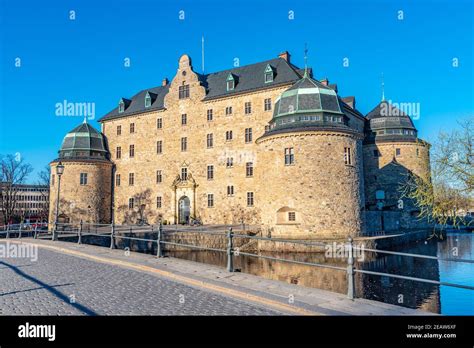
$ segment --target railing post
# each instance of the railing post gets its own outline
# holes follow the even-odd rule
[[[36,222],[34,229],[34,239],[37,239],[37,228],[38,224]]]
[[[81,218],[80,223],[78,234],[78,244],[82,244],[82,235],[83,225],[83,221]]]
[[[348,287],[347,297],[352,300],[354,299],[355,290],[354,275],[354,268],[353,247],[353,241],[352,236],[348,238],[347,250],[349,254],[348,257],[347,273]]]
[[[227,247],[227,271],[230,272],[234,272],[233,263],[233,235],[232,228],[229,228],[228,232],[227,233],[228,244]]]
[[[6,238],[9,238],[10,233],[9,230],[10,225],[11,224],[7,223],[7,231]]]
[[[162,256],[163,258],[163,252],[161,243],[162,239],[162,234],[163,230],[162,227],[162,223],[160,220],[160,222],[157,235],[157,257],[161,258]]]
[[[115,233],[115,226],[113,222],[111,225],[111,234],[110,249],[114,249],[115,247],[115,241],[114,237]]]
[[[19,227],[18,233],[19,232],[18,238],[21,239],[22,237],[22,225],[20,222]]]

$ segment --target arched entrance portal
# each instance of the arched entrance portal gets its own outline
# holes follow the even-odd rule
[[[179,207],[178,212],[178,220],[180,224],[188,224],[190,219],[190,199],[186,196],[184,196],[179,199],[178,206]]]

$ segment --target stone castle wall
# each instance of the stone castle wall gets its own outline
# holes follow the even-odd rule
[[[313,239],[322,238],[344,238],[361,234],[365,230],[362,209],[364,200],[362,187],[362,149],[360,137],[353,135],[335,132],[310,131],[269,136],[259,140],[261,147],[261,154],[259,161],[268,165],[269,170],[259,172],[258,182],[263,183],[259,185],[258,194],[260,198],[259,205],[262,211],[262,224],[267,227],[272,237]],[[295,152],[294,165],[285,165],[283,153],[287,147],[293,147]],[[352,165],[346,165],[344,159],[344,147],[352,148]],[[296,212],[296,221],[289,221],[288,212]]]
[[[376,206],[376,191],[381,190],[385,191],[384,210],[384,224],[385,230],[410,229],[430,226],[427,221],[418,219],[416,215],[418,210],[413,201],[403,195],[404,186],[411,174],[415,175],[426,180],[430,179],[429,144],[420,141],[416,142],[392,142],[371,144],[363,146],[366,206],[368,210],[367,215],[368,231],[381,230],[381,215]],[[400,154],[396,156],[396,149],[400,149]],[[375,156],[374,150],[379,152],[379,156]]]
[[[177,206],[179,198],[186,194],[191,200],[191,215],[198,217],[206,224],[239,223],[243,215],[245,223],[255,223],[260,217],[260,197],[256,191],[261,184],[256,181],[259,171],[274,170],[264,162],[259,160],[259,150],[255,140],[264,133],[266,125],[272,117],[273,110],[264,111],[264,100],[271,97],[272,103],[289,85],[202,102],[205,94],[188,62],[185,60],[180,62],[180,66],[165,99],[166,111],[155,111],[103,122],[103,131],[107,138],[112,158],[116,166],[116,172],[121,178],[121,185],[115,188],[116,223],[124,223],[127,218],[127,210],[128,200],[138,192],[146,190],[150,192],[146,211],[148,223],[156,223],[161,215],[166,222],[174,223],[177,218]],[[175,187],[174,182],[184,166],[195,182],[180,183]],[[178,87],[184,81],[190,84],[190,98],[178,100]],[[254,163],[254,177],[246,177],[246,162]],[[247,207],[247,192],[254,192],[254,207]],[[252,128],[252,142],[245,143],[245,128]],[[214,165],[214,179],[207,180],[207,165]],[[207,207],[207,196],[210,193],[214,195],[214,208]],[[245,102],[251,102],[253,112],[248,115],[244,113]],[[207,148],[207,134],[213,134],[213,148]],[[181,137],[187,137],[187,151],[181,151]],[[163,143],[163,154],[157,154],[156,144],[160,139]],[[129,186],[128,179],[129,173],[134,173],[135,181],[134,186]],[[233,157],[233,168],[226,168],[226,157]],[[135,147],[135,157],[129,158],[129,147],[132,143]],[[226,190],[229,185],[234,185],[234,196],[228,196]],[[119,145],[122,150],[122,159],[116,159],[116,149]],[[226,141],[226,131],[232,131],[234,140]],[[187,125],[181,125],[181,114],[187,114]],[[207,112],[211,108],[213,113],[213,121],[207,121]],[[157,183],[157,170],[162,170],[162,183]],[[130,123],[135,123],[135,133],[129,134],[129,128]],[[163,128],[157,129],[157,118],[162,118]],[[226,115],[225,110],[230,105],[234,111],[231,115]],[[157,207],[157,196],[162,197],[162,208]],[[117,136],[116,128],[120,125],[123,133]]]
[[[111,187],[112,163],[104,161],[102,162],[96,161],[92,162],[61,160],[64,167],[64,172],[61,177],[59,215],[58,222],[72,222],[76,223],[82,219],[84,222],[101,223],[111,223]],[[50,187],[50,205],[49,220],[50,224],[54,224],[58,185],[58,178],[56,174],[56,167],[59,162],[51,162],[51,173],[55,176]],[[87,185],[80,185],[80,173],[87,173]]]

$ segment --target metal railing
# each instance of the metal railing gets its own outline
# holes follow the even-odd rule
[[[64,234],[78,235],[77,243],[81,245],[83,236],[88,235],[110,238],[110,249],[116,248],[116,239],[152,242],[157,246],[156,257],[164,257],[164,246],[168,245],[200,250],[212,251],[225,253],[227,258],[226,266],[227,272],[234,272],[234,257],[241,255],[276,261],[331,269],[346,272],[348,284],[347,295],[349,299],[355,299],[355,273],[374,275],[459,288],[474,290],[474,286],[444,282],[423,278],[414,277],[382,272],[378,272],[355,268],[354,261],[355,251],[360,251],[434,260],[448,262],[474,263],[474,260],[455,258],[443,258],[434,256],[367,248],[355,246],[351,236],[344,247],[348,254],[346,267],[337,266],[313,262],[302,261],[244,252],[234,246],[234,239],[246,239],[263,241],[275,243],[288,243],[310,247],[325,247],[327,243],[313,241],[309,242],[300,240],[281,239],[254,235],[234,233],[232,227],[224,229],[224,226],[213,231],[206,230],[199,226],[199,228],[165,228],[161,223],[157,226],[150,225],[144,226],[132,226],[109,224],[84,224],[81,220],[80,224],[64,223],[56,223],[51,238],[55,242],[57,236]],[[222,249],[191,244],[173,242],[165,240],[165,233],[189,232],[221,236],[226,239],[226,247]],[[5,234],[7,239],[15,231],[20,239],[26,230],[21,224],[14,225],[0,226],[0,235]],[[148,232],[156,233],[157,238],[143,238],[119,235],[120,232],[134,234]],[[34,226],[33,232],[35,240],[40,233],[38,226]]]

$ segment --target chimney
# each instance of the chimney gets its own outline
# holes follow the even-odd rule
[[[290,63],[290,55],[288,51],[285,51],[281,53],[278,56],[278,57],[283,59],[289,63]]]
[[[169,82],[167,78],[164,78],[162,81],[162,86],[166,86],[168,83]]]
[[[325,78],[320,81],[323,85],[328,86],[329,82],[330,81],[326,78]]]

